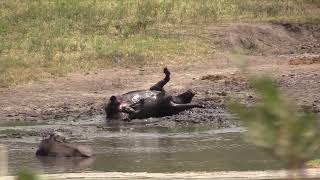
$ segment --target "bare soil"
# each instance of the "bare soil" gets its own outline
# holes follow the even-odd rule
[[[193,123],[218,121],[223,122],[225,116],[218,117],[215,112],[221,115],[224,110],[224,103],[227,98],[236,98],[245,103],[250,104],[256,102],[256,96],[247,84],[246,77],[238,69],[241,59],[246,59],[248,64],[248,74],[267,74],[272,76],[279,84],[286,96],[304,108],[316,112],[320,112],[320,33],[319,26],[296,24],[282,23],[269,24],[246,24],[208,25],[202,28],[201,34],[197,34],[196,26],[185,30],[177,30],[177,33],[183,34],[188,38],[200,38],[209,41],[215,51],[203,59],[199,59],[192,63],[179,65],[175,64],[167,64],[172,73],[172,78],[166,89],[174,94],[190,89],[197,91],[195,101],[203,104],[207,107],[204,111],[197,109],[182,113],[182,118],[170,119],[179,123],[188,121]],[[103,122],[104,118],[103,106],[111,95],[118,95],[132,90],[148,88],[163,77],[162,67],[145,67],[143,68],[117,68],[92,72],[85,74],[76,73],[60,78],[34,82],[7,88],[0,89],[0,123],[17,122],[48,122],[52,123],[56,121],[77,122],[97,115]],[[234,52],[240,52],[241,56],[235,56]]]

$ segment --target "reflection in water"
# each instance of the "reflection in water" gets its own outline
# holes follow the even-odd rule
[[[46,169],[59,169],[62,171],[79,170],[84,169],[90,166],[95,161],[95,157],[88,158],[76,157],[65,158],[63,157],[55,158],[57,157],[43,157],[37,156],[37,158],[41,163],[42,166]]]

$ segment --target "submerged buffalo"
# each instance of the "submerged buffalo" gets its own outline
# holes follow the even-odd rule
[[[198,104],[191,104],[192,99],[195,94],[193,91],[189,90],[181,94],[176,96],[172,96],[164,90],[164,86],[169,82],[170,78],[170,72],[166,67],[164,69],[165,78],[154,85],[148,90],[142,90],[132,91],[122,95],[118,96],[111,96],[109,101],[105,107],[106,116],[107,120],[118,119],[124,120],[139,119],[151,117],[160,117],[173,115],[185,110],[193,108],[203,108],[203,106]]]
[[[49,138],[42,140],[36,153],[37,156],[42,156],[63,157],[90,157],[94,156],[93,152],[92,151],[89,147],[82,145],[70,144],[72,143],[67,143],[64,137],[56,133],[51,133],[53,134],[50,134]]]

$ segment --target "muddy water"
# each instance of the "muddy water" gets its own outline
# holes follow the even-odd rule
[[[15,125],[8,125],[0,127],[0,135],[2,131],[35,132],[48,131],[52,129],[64,132],[71,141],[92,146],[96,153],[96,157],[90,159],[68,158],[37,158],[34,154],[41,137],[32,134],[27,136],[17,137],[7,137],[0,138],[0,143],[7,144],[10,150],[9,159],[9,172],[14,173],[19,169],[27,168],[48,173],[67,172],[99,171],[136,172],[170,172],[199,171],[260,170],[281,168],[277,163],[265,154],[260,152],[256,148],[242,140],[243,129],[238,127],[225,128],[221,128],[211,125],[199,125],[161,126],[156,123],[141,122],[129,123],[115,123],[95,122],[94,124],[85,121],[80,124],[79,123],[64,125],[64,123],[29,125],[25,124]]]

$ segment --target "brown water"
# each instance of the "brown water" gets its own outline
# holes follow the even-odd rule
[[[64,172],[105,171],[111,172],[115,171],[120,172],[174,172],[197,171],[233,171],[279,169],[281,167],[278,163],[265,154],[259,151],[253,146],[243,141],[242,136],[243,129],[238,127],[228,128],[218,128],[208,125],[188,125],[168,127],[164,127],[142,123],[130,124],[104,124],[95,125],[89,124],[73,125],[73,133],[69,134],[70,141],[91,145],[96,153],[96,157],[88,159],[70,158],[37,158],[34,154],[41,138],[32,136],[17,138],[1,138],[0,142],[9,146],[9,172],[14,174],[17,170],[26,168],[49,173]],[[1,127],[0,131],[11,129],[27,131],[33,129],[61,128],[61,126],[43,124],[27,126],[24,124],[20,126],[15,126]]]

